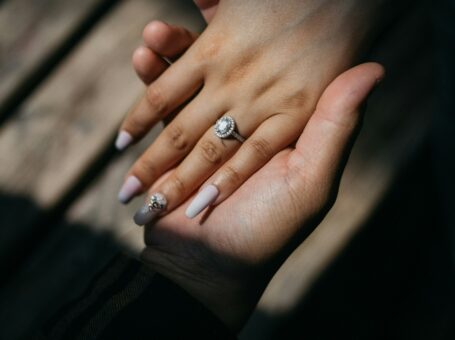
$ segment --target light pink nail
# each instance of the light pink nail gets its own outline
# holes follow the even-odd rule
[[[121,188],[118,194],[118,199],[121,203],[125,204],[129,202],[137,193],[139,193],[142,187],[142,184],[138,178],[134,176],[129,176],[124,183]]]
[[[133,137],[127,132],[123,130],[121,131],[120,131],[117,137],[115,144],[116,148],[120,151],[124,150],[127,147],[132,143],[133,139]]]
[[[191,219],[198,215],[199,213],[213,203],[219,195],[219,191],[217,187],[213,185],[208,185],[199,192],[193,200],[188,207],[186,211],[186,216]]]

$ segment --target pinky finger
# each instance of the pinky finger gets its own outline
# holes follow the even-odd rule
[[[276,115],[263,122],[259,127],[245,142],[232,158],[221,167],[206,183],[187,208],[186,215],[189,218],[194,218],[208,206],[221,203],[233,193],[250,177],[264,165],[276,154],[285,148],[291,143],[296,140],[300,133],[302,124],[298,124],[288,116]],[[286,134],[279,133],[286,130]]]
[[[153,51],[147,47],[141,46],[135,50],[132,59],[133,66],[137,74],[142,81],[147,85],[151,84],[152,82],[166,70],[169,64],[157,54]]]

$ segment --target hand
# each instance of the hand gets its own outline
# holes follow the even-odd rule
[[[221,2],[211,24],[186,53],[148,87],[147,94],[122,124],[122,132],[136,142],[156,123],[194,97],[183,109],[129,171],[126,182],[135,184],[124,201],[146,190],[163,193],[167,200],[167,213],[176,208],[206,181],[214,186],[211,203],[217,205],[237,190],[239,186],[274,156],[297,139],[310,117],[323,90],[336,76],[353,64],[368,37],[370,22],[377,2],[351,1],[327,1],[322,4],[318,1],[287,1],[285,6],[278,0],[264,2],[228,0]],[[235,118],[239,132],[248,139],[241,145],[237,140],[221,140],[213,134],[213,125],[218,118],[226,114]],[[177,169],[164,181],[157,183],[157,179],[179,163]],[[155,217],[150,214],[135,220],[141,224]],[[193,217],[202,209],[192,209],[188,215]]]
[[[361,122],[360,108],[373,88],[383,78],[383,67],[374,63],[366,63],[348,70],[334,80],[323,93],[295,148],[287,148],[276,155],[268,163],[252,176],[234,193],[222,203],[207,212],[200,218],[188,220],[185,216],[186,203],[150,225],[145,226],[145,239],[147,246],[142,255],[143,260],[155,270],[168,277],[202,302],[235,331],[244,324],[268,282],[281,264],[298,244],[317,226],[335,200],[341,174]],[[166,181],[166,176],[173,176],[174,169],[157,181]]]
[[[149,85],[163,73],[170,65],[164,60],[167,59],[172,62],[177,60],[194,42],[199,35],[184,28],[185,27],[170,25],[161,21],[153,21],[146,26],[143,32],[144,45],[136,49],[133,55],[133,66],[137,74],[146,85]],[[210,23],[215,14],[218,7],[219,0],[193,0],[199,8],[207,23]],[[129,136],[124,136],[125,138],[118,140],[117,147],[122,150],[131,141]]]

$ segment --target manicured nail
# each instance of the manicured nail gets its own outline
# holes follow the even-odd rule
[[[217,187],[213,185],[208,185],[199,192],[193,200],[188,207],[186,211],[186,216],[191,219],[195,217],[202,211],[214,202],[219,195],[219,191]]]
[[[167,201],[165,197],[160,193],[153,193],[149,198],[147,202],[135,213],[134,217],[134,221],[137,225],[141,226],[149,223],[153,221],[158,215],[160,213],[165,210],[167,205]]]
[[[125,204],[129,202],[134,196],[140,192],[142,188],[142,184],[138,178],[134,176],[129,176],[123,184],[118,194],[118,199],[121,203]]]
[[[153,221],[158,214],[158,212],[150,209],[148,204],[144,204],[135,214],[134,217],[134,221],[138,226],[142,226]]]
[[[133,139],[133,137],[127,132],[123,130],[121,131],[120,131],[117,137],[115,144],[116,148],[120,151],[122,151],[132,143]]]

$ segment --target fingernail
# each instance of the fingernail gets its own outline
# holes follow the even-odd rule
[[[158,212],[150,209],[148,204],[144,204],[135,214],[134,217],[134,221],[138,226],[142,226],[153,221],[158,214]]]
[[[142,184],[138,178],[134,176],[129,176],[123,184],[118,194],[118,199],[121,203],[125,204],[129,202],[135,195],[139,193],[142,187]]]
[[[166,209],[167,203],[166,198],[160,193],[153,193],[149,198],[147,202],[135,213],[134,217],[134,221],[137,225],[141,226],[149,223],[153,221],[158,215],[158,214]]]
[[[115,143],[115,147],[120,151],[122,151],[132,143],[133,139],[133,137],[127,132],[123,130],[121,131],[120,131],[118,135]]]
[[[217,187],[213,185],[208,185],[199,192],[193,200],[188,207],[186,211],[186,216],[191,219],[198,215],[202,211],[215,201],[219,194],[219,191]]]

